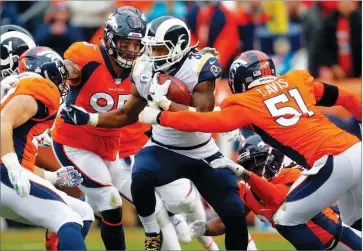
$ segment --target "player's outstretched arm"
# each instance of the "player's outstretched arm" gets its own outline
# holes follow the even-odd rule
[[[350,92],[339,87],[332,85],[320,82],[314,81],[314,91],[318,107],[319,106],[325,106],[329,107],[338,105],[342,106],[347,110],[352,113],[359,122],[363,121],[362,120],[362,102],[357,96]]]
[[[133,84],[131,90],[131,95],[127,101],[124,106],[119,109],[107,112],[108,113],[89,113],[83,108],[72,105],[64,107],[61,112],[61,117],[65,123],[76,125],[88,125],[97,127],[110,128],[117,128],[129,125],[137,122],[139,113],[144,109],[148,102],[140,96],[135,86]]]
[[[221,111],[215,112],[205,112],[207,113],[191,112],[186,111],[184,112],[162,112],[159,116],[159,121],[160,125],[173,128],[181,131],[192,132],[228,132],[233,130],[239,128],[246,126],[249,122],[243,114],[240,106],[235,105],[226,108]]]
[[[147,103],[145,99],[140,96],[134,84],[132,86],[131,95],[124,105],[119,109],[105,113],[99,114],[99,117],[97,127],[112,128],[116,128],[126,126],[134,123],[138,121],[138,116],[142,110],[146,107]]]
[[[81,79],[81,69],[77,64],[72,61],[68,59],[65,59],[64,62],[66,68],[68,72],[67,84],[73,85],[77,85]]]
[[[249,171],[245,170],[242,175],[242,178],[250,185],[251,189],[264,203],[269,204],[279,205],[284,201],[285,197],[281,192],[277,186]]]

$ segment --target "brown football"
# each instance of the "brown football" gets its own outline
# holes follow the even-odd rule
[[[170,100],[176,103],[180,104],[189,105],[190,103],[191,96],[188,89],[187,85],[183,82],[177,78],[173,76],[165,74],[160,74],[158,80],[159,84],[164,84],[166,80],[170,79],[171,81],[166,97]]]

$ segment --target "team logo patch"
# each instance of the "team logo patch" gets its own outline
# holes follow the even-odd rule
[[[210,70],[216,77],[220,74],[221,70],[221,68],[215,65],[211,65]]]

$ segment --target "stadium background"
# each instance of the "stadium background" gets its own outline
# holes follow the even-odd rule
[[[279,75],[293,69],[305,69],[322,81],[342,86],[361,97],[362,88],[361,73],[361,50],[362,38],[361,2],[351,1],[270,1],[266,2],[258,1],[247,2],[243,1],[206,1],[192,2],[172,1],[168,2],[146,1],[43,1],[10,2],[0,1],[1,24],[16,24],[28,29],[40,45],[49,46],[61,54],[75,41],[88,41],[100,43],[103,33],[103,24],[112,9],[124,5],[135,6],[144,12],[148,21],[163,15],[174,15],[186,21],[192,32],[192,44],[199,40],[199,48],[214,47],[219,51],[224,76],[217,83],[216,98],[217,104],[230,94],[227,82],[229,65],[238,54],[245,50],[256,49],[262,50],[273,58]],[[22,225],[1,219],[1,250],[36,250],[43,249],[42,242],[44,235],[42,229]],[[250,214],[248,220],[258,249],[293,249],[290,245],[275,233],[271,228],[255,219],[254,215]],[[143,249],[143,233],[134,210],[128,202],[124,200],[124,223],[126,227],[126,237],[129,249]],[[325,108],[324,111],[334,123],[346,130],[361,137],[359,127],[351,115],[342,108]],[[59,168],[50,149],[41,149],[36,164],[51,171]],[[238,143],[227,142],[223,135],[215,135],[223,153],[235,159]],[[92,231],[87,240],[88,248],[92,250],[104,249],[98,231]],[[200,249],[200,245],[193,243],[182,248],[191,250]],[[79,191],[74,188],[66,191],[76,196],[80,196]],[[220,248],[224,247],[222,238],[217,238]],[[244,136],[251,135],[251,131],[243,131]],[[93,227],[97,228],[97,221]]]

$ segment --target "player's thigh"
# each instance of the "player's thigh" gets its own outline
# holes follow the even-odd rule
[[[183,168],[191,163],[193,159],[187,157],[182,155],[158,146],[148,146],[140,150],[135,156],[135,161],[134,165],[132,169],[132,175],[134,180],[135,174],[142,174],[146,175],[151,178],[155,186],[161,186],[172,182],[178,179],[183,177]]]
[[[199,196],[199,193],[196,188],[190,180],[183,178],[184,179],[179,179],[168,184],[163,186],[156,187],[156,191],[160,196],[163,200],[166,207],[169,211],[176,214],[181,213],[187,213],[191,211],[194,205],[196,200]]]
[[[133,157],[126,157],[128,158],[123,158],[117,159],[117,163],[110,163],[109,167],[109,171],[111,175],[112,180],[112,184],[115,186],[122,196],[128,200],[128,201],[132,201],[131,190],[131,165]]]
[[[339,199],[350,189],[353,177],[351,170],[349,167],[345,170],[342,165],[346,160],[346,158],[337,158],[329,155],[324,165],[317,174],[308,176],[301,176],[292,186],[283,204],[274,216],[275,223],[288,226],[292,226],[300,224],[304,224],[313,217],[325,208],[330,206]]]
[[[82,184],[84,187],[95,188],[104,186],[108,186],[112,184],[112,179],[105,161],[98,155],[92,152],[80,149],[73,148],[65,145],[60,144],[53,140],[53,149],[56,157],[59,163],[63,166],[74,166],[82,175],[83,180]]]
[[[90,205],[87,203],[79,199],[71,197],[64,193],[63,192],[62,198],[71,209],[80,215],[83,221],[94,221],[94,213]]]
[[[361,181],[360,182],[350,189],[344,194],[339,199],[338,206],[339,204],[340,214],[344,223],[350,226],[356,221],[362,218],[362,194],[361,190],[362,186]]]
[[[2,182],[1,190],[2,206],[11,210],[21,218],[28,220],[31,224],[48,228],[52,231],[57,232],[62,225],[69,222],[74,222],[83,225],[82,220],[80,215],[79,215],[66,204],[59,192],[53,185],[34,174],[30,173],[30,180],[31,186],[30,195],[26,197],[21,197],[17,195],[6,175],[3,175],[3,169],[2,171],[1,184]],[[22,222],[24,221],[20,220],[18,221]]]

